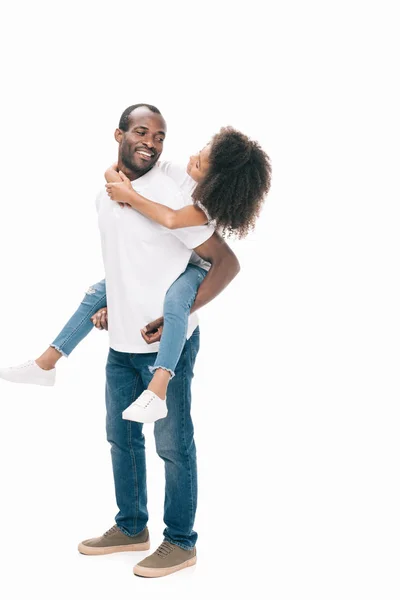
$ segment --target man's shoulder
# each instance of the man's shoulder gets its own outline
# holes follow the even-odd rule
[[[98,212],[103,202],[108,199],[108,196],[104,187],[103,188],[99,190],[95,198],[95,205]]]
[[[184,201],[181,189],[179,187],[173,179],[155,165],[152,169],[139,179],[132,181],[132,186],[137,192],[150,199],[172,207],[180,207],[184,205]]]
[[[162,172],[175,182],[175,183],[180,189],[184,197],[184,201],[185,205],[192,203],[192,193],[197,183],[188,174],[185,166],[168,161],[159,161],[156,166],[158,170]]]
[[[187,173],[186,168],[182,165],[170,161],[162,160],[156,163],[157,169],[162,172],[166,175],[171,178],[176,182],[179,187],[185,179],[186,180],[189,177]]]
[[[173,190],[179,191],[179,186],[174,180],[174,179],[167,175],[164,170],[159,168],[157,162],[154,167],[144,175],[138,179],[133,181],[132,184],[139,187],[144,186],[148,187],[151,186],[161,186],[166,185],[170,190],[175,191]]]

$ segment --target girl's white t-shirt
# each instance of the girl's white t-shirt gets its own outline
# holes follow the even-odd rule
[[[196,183],[188,174],[185,167],[168,161],[159,161],[157,165],[165,174],[172,178],[181,190],[184,197],[185,205],[193,204],[192,196]],[[204,260],[193,251],[189,262],[198,266],[208,271],[212,267],[210,263]],[[210,226],[215,227],[206,209],[201,204],[200,206],[205,213],[210,222]]]
[[[107,290],[108,322],[110,347],[119,352],[138,353],[158,352],[159,343],[148,346],[141,336],[140,331],[146,324],[162,315],[165,295],[170,286],[186,268],[192,254],[192,250],[210,238],[215,229],[210,225],[170,230],[143,216],[137,211],[120,207],[118,203],[109,199],[105,189],[98,194],[96,202]],[[186,205],[190,202],[185,191],[179,187],[173,178],[157,165],[143,176],[132,182],[133,188],[139,193],[153,201],[178,209]],[[190,315],[187,338],[191,336],[198,323],[197,314]]]

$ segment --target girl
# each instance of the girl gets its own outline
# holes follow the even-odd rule
[[[167,162],[159,162],[155,168],[161,168],[176,181],[183,191],[191,193],[193,203],[178,210],[150,201],[134,191],[129,180],[122,172],[117,172],[114,166],[105,172],[107,192],[111,199],[136,210],[145,216],[170,229],[202,225],[211,221],[224,236],[234,234],[241,239],[253,229],[271,182],[271,167],[269,158],[257,143],[231,127],[221,129],[203,150],[190,158],[186,172]],[[153,422],[167,415],[166,396],[168,384],[181,354],[186,338],[189,314],[200,285],[211,266],[194,254],[186,270],[174,283],[167,292],[164,305],[164,316],[142,330],[142,335],[149,344],[159,340],[162,328],[160,348],[154,365],[151,369],[153,377],[146,391],[124,411],[123,418],[140,422]],[[18,366],[0,370],[0,377],[9,381],[42,385],[55,385],[55,365],[62,356],[68,356],[93,327],[106,328],[106,284],[104,280],[89,288],[80,306],[48,349],[37,359]],[[153,328],[159,330],[152,335]]]

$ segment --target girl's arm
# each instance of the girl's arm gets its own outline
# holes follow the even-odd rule
[[[118,167],[117,162],[110,167],[108,168],[104,174],[105,178],[108,183],[120,183],[122,182],[122,178],[119,174],[117,168]]]
[[[123,181],[119,183],[106,183],[107,192],[111,199],[119,202],[123,202],[128,204],[142,214],[147,217],[169,229],[174,229],[202,225],[208,223],[208,219],[204,212],[198,207],[194,205],[190,205],[178,210],[173,209],[164,205],[154,202],[138,194],[131,186],[129,181],[121,171],[119,175]],[[129,189],[126,182],[129,182]]]

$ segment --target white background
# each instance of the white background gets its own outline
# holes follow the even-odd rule
[[[399,202],[398,33],[394,2],[280,2],[16,2],[3,7],[0,21],[1,79],[0,143],[1,161],[0,245],[1,275],[1,322],[0,365],[5,366],[37,357],[54,338],[90,285],[103,277],[94,203],[105,169],[117,156],[113,133],[124,107],[140,101],[158,105],[170,126],[163,158],[185,161],[223,125],[230,124],[259,140],[273,160],[273,185],[254,235],[233,245],[242,265],[241,274],[223,294],[201,312],[202,346],[197,362],[193,406],[199,462],[198,563],[194,569],[152,582],[132,576],[132,566],[145,555],[125,554],[96,558],[78,555],[77,542],[108,530],[116,513],[108,445],[105,439],[104,374],[108,335],[95,331],[59,368],[56,388],[21,387],[0,381],[1,422],[0,591],[3,598],[198,598],[236,595],[272,599],[399,599],[399,310],[398,261]],[[150,524],[153,550],[162,539],[163,467],[155,453],[151,426],[147,426]]]

